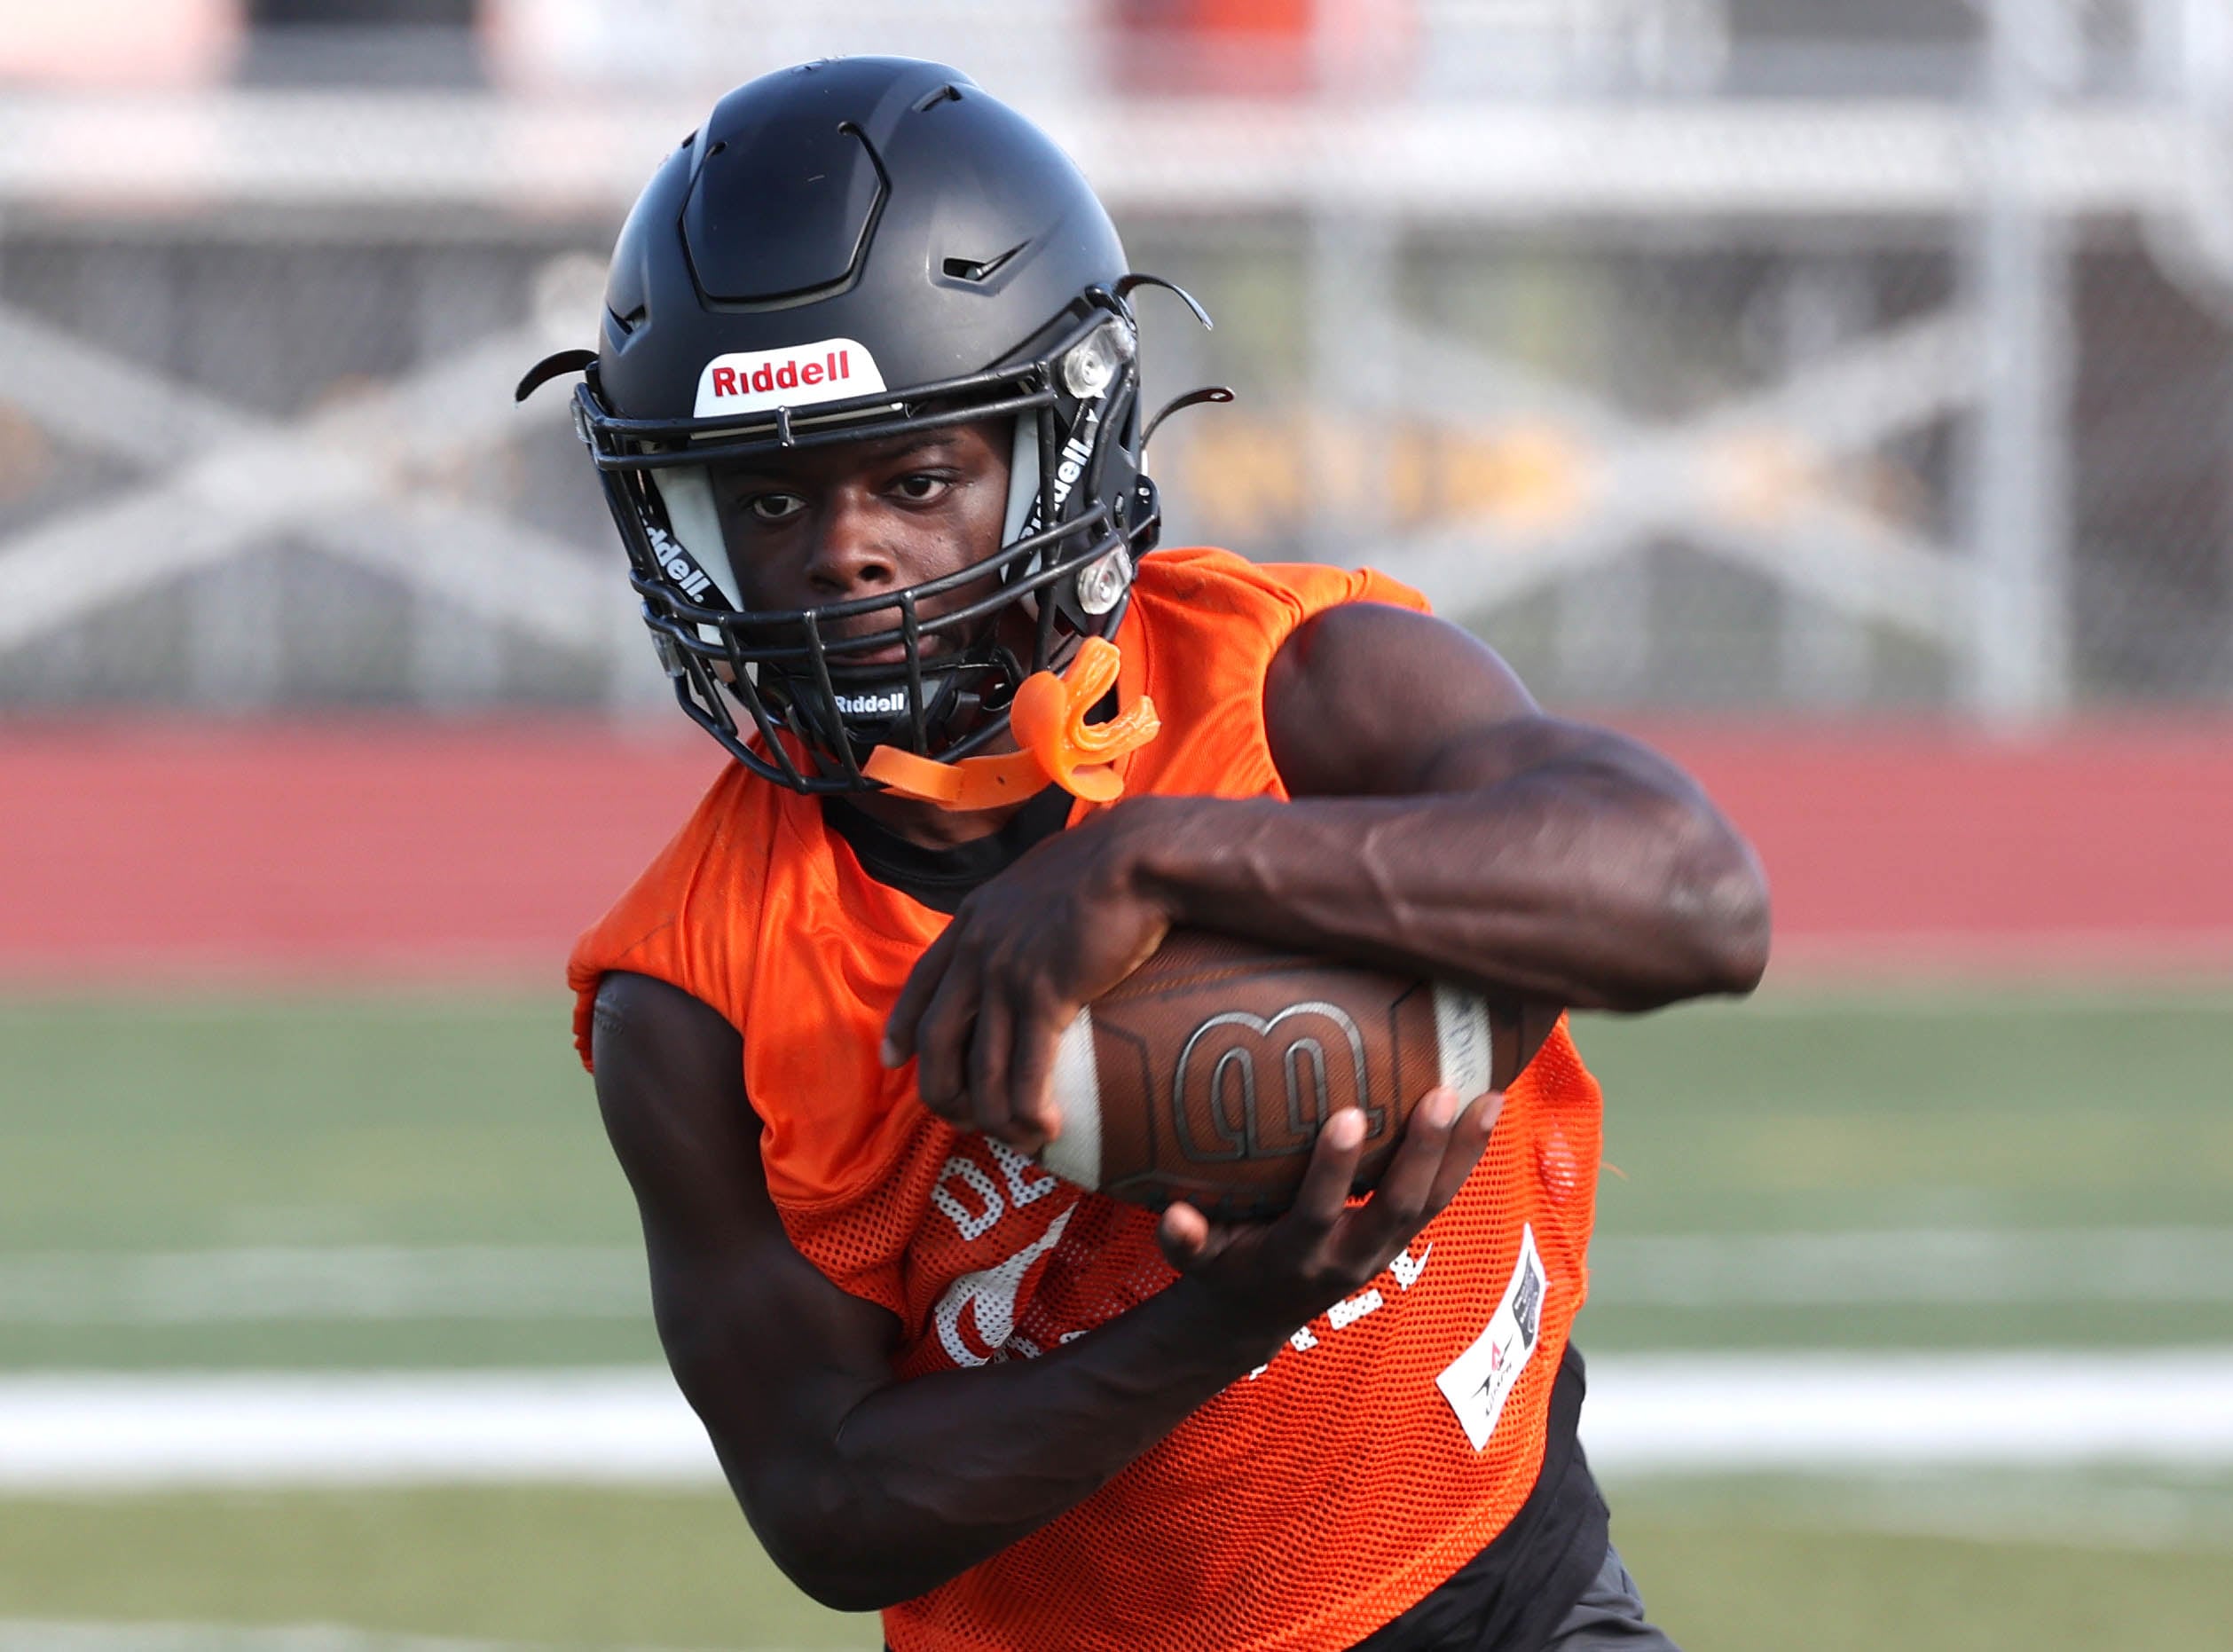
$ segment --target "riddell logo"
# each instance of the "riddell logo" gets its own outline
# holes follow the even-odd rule
[[[907,709],[907,697],[905,689],[895,689],[884,693],[872,693],[853,696],[839,694],[835,696],[835,704],[841,715],[851,717],[898,714]]]
[[[874,358],[857,340],[833,338],[776,351],[733,353],[715,358],[702,371],[694,409],[700,418],[767,411],[781,406],[799,406],[872,393],[886,388]]]
[[[1097,433],[1100,413],[1098,403],[1089,407],[1084,419],[1062,448],[1055,468],[1052,501],[1058,516],[1093,456],[1093,445]],[[1040,501],[1035,498],[1026,523],[1026,532],[1037,532],[1045,526],[1041,518]]]
[[[687,554],[677,541],[663,531],[652,526],[648,534],[656,555],[664,570],[692,602],[702,602],[712,585],[711,578]]]
[[[750,372],[720,366],[711,369],[712,388],[716,397],[734,397],[741,395],[765,394],[779,389],[792,389],[824,383],[836,384],[851,380],[850,350],[842,349],[828,352],[822,361],[807,360],[802,363],[791,357],[773,364],[764,361]]]

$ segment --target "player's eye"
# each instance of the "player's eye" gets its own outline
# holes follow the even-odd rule
[[[780,522],[793,516],[804,508],[805,501],[798,495],[783,493],[764,493],[751,497],[747,502],[747,507],[756,518],[763,522]]]
[[[910,473],[897,479],[893,487],[900,497],[913,503],[929,503],[941,497],[953,486],[950,478],[933,473]]]

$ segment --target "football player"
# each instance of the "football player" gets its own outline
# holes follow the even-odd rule
[[[1576,1434],[1584,1370],[1567,1337],[1581,1298],[1599,1157],[1600,1095],[1561,1027],[1502,1097],[1428,1096],[1372,1196],[1348,1200],[1362,1115],[1338,1112],[1320,1132],[1298,1205],[1278,1221],[1221,1226],[1184,1204],[1158,1215],[1082,1191],[1039,1164],[1059,1032],[1179,925],[1199,925],[1472,984],[1502,998],[1628,1011],[1752,987],[1765,964],[1765,891],[1749,849],[1682,773],[1625,737],[1544,714],[1497,655],[1381,576],[1155,548],[1161,510],[1147,474],[1134,307],[1147,289],[1081,174],[1039,130],[954,70],[918,61],[865,59],[802,66],[734,90],[657,170],[617,240],[598,350],[554,357],[521,387],[578,369],[575,406],[678,701],[734,758],[681,831],[574,953],[578,1042],[643,1218],[660,1336],[755,1531],[799,1586],[836,1608],[879,1609],[894,1648],[1664,1648],[1621,1566]]]

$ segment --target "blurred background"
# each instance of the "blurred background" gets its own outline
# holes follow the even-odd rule
[[[1498,646],[1551,706],[1638,730],[1689,764],[1762,846],[1778,896],[1778,963],[1757,1001],[1576,1028],[1610,1095],[1584,1430],[1654,1614],[1693,1648],[2233,1648],[2233,11],[2221,0],[0,0],[0,1650],[872,1647],[875,1627],[804,1603],[763,1562],[657,1363],[630,1207],[569,1047],[562,952],[678,822],[720,757],[671,706],[560,391],[515,408],[512,383],[547,350],[594,343],[605,250],[636,188],[729,84],[811,56],[891,51],[949,60],[1056,133],[1116,213],[1136,266],[1187,285],[1219,325],[1144,298],[1150,393],[1228,382],[1239,402],[1175,420],[1152,455],[1178,542],[1387,568]]]

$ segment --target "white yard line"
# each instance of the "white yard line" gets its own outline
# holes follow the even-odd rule
[[[718,1467],[702,1430],[663,1370],[642,1368],[594,1371],[216,1375],[54,1375],[0,1378],[0,1488],[93,1489],[180,1485],[354,1484],[522,1482],[719,1483]]]
[[[2120,1463],[2205,1468],[2233,1464],[2233,1348],[2117,1352],[2087,1349],[1979,1354],[1867,1353],[1625,1356],[1592,1359],[1583,1436],[1593,1459],[1630,1473],[1700,1473],[1798,1469],[1857,1470],[1942,1464],[2036,1467]]]
[[[0,1258],[0,1325],[99,1326],[463,1319],[632,1319],[649,1313],[643,1259],[635,1247],[253,1247],[160,1253],[49,1253]],[[2233,1302],[2233,1228],[2118,1228],[2056,1230],[1909,1229],[1812,1233],[1626,1235],[1600,1238],[1592,1247],[1593,1300],[1603,1305],[1694,1309],[2114,1302],[2173,1304]]]
[[[68,1374],[0,1379],[0,1490],[94,1491],[193,1486],[342,1485],[516,1482],[718,1484],[718,1469],[699,1425],[662,1371],[163,1376]],[[1994,1355],[1634,1356],[1593,1359],[1583,1437],[1600,1467],[1629,1475],[1789,1471],[1848,1472],[1946,1465],[2035,1467],[2096,1463],[2215,1470],[2233,1465],[2233,1348],[2113,1353],[2089,1350]]]

